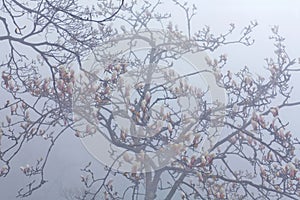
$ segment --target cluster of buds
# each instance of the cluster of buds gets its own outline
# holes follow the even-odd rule
[[[205,94],[205,92],[199,88],[191,86],[189,88],[189,93],[194,96],[198,98],[202,98]]]
[[[53,93],[53,90],[51,90],[51,92],[49,87],[51,79],[49,78],[45,78],[42,83],[42,92],[43,90],[45,94]]]
[[[241,131],[239,131],[237,137],[237,139],[242,140],[242,141],[246,139],[246,134]]]
[[[179,87],[175,87],[175,93],[177,93],[186,94],[186,93],[191,91],[192,89],[185,78],[184,80],[180,79],[179,81]]]
[[[134,87],[137,91],[141,91],[144,87],[146,85],[142,82],[139,82],[135,84]]]
[[[39,131],[38,135],[41,136],[45,135],[45,132],[47,132],[43,129],[39,129]]]
[[[21,166],[20,169],[25,175],[29,175],[32,171],[32,167],[28,164],[25,166]]]
[[[191,86],[193,85],[188,84],[188,82],[186,79],[180,78],[179,77],[179,75],[172,69],[167,70],[169,71],[164,72],[164,79],[172,83],[172,85],[170,88],[170,92],[173,93],[178,96],[186,94],[193,95],[195,96],[196,94],[200,96],[202,96],[203,95],[201,90],[196,87]],[[179,79],[177,83],[176,80],[178,79]]]
[[[178,74],[172,69],[168,69],[168,70],[164,72],[164,79],[170,81],[170,82],[174,82],[174,81],[178,76]]]
[[[277,117],[279,114],[279,108],[277,107],[271,107],[270,110],[271,114],[272,112],[273,117]]]
[[[142,101],[141,104],[141,111],[140,111],[133,106],[131,106],[130,105],[129,110],[132,114],[133,119],[134,119],[137,123],[142,124],[146,123],[150,118],[149,114],[147,112],[147,105],[146,103]]]
[[[24,122],[26,123],[21,123],[20,127],[25,130],[27,130],[29,128],[30,124],[29,122]]]
[[[150,103],[151,97],[151,93],[148,91],[147,91],[144,96],[142,100],[138,102],[137,98],[134,102],[134,105],[129,106],[129,110],[132,114],[133,117],[135,121],[141,124],[144,124],[148,122],[150,118],[150,116],[148,112],[149,108],[148,108]]]
[[[267,124],[264,118],[261,114],[259,115],[258,116],[256,112],[253,112],[251,120],[251,124],[254,131],[256,131],[258,129],[259,125],[260,127],[265,129],[267,126]]]
[[[15,83],[13,79],[12,80],[12,75],[8,74],[6,74],[3,70],[2,74],[2,78],[4,82],[5,88],[11,90],[9,91],[14,91],[19,89],[19,88],[15,86]]]
[[[217,82],[221,81],[221,78],[222,80],[223,75],[220,68],[219,67],[215,67],[213,71],[213,73]]]
[[[138,174],[140,167],[140,163],[138,162],[134,162],[131,167],[131,175],[130,173],[131,177],[138,179],[139,177],[138,178]]]
[[[274,160],[274,156],[272,152],[270,151],[266,154],[268,155],[264,155],[262,159],[264,161],[269,162],[273,162]]]
[[[282,192],[282,189],[279,184],[275,185],[274,186],[275,190],[279,192]]]
[[[114,83],[116,83],[117,80],[120,75],[125,73],[126,71],[127,73],[127,68],[128,64],[124,62],[120,62],[122,63],[114,64],[110,64],[105,68],[105,72],[107,72],[111,74],[110,80]]]
[[[81,178],[81,182],[85,183],[86,185],[89,179],[89,176],[87,175],[81,175],[80,178]]]
[[[49,94],[53,94],[54,91],[52,87],[51,90],[49,86],[51,78],[46,78],[42,80],[41,78],[34,78],[33,80],[29,80],[27,84],[26,84],[28,87],[31,94],[35,96],[41,96],[39,95],[48,96]]]
[[[235,144],[239,137],[237,134],[229,138],[229,142],[232,144]]]
[[[200,98],[204,96],[204,92],[199,88],[195,86],[193,86],[189,84],[187,79],[181,78],[178,77],[178,73],[177,75],[174,70],[170,69],[168,71],[164,72],[164,78],[172,83],[173,84],[169,87],[169,91],[173,94],[177,96],[185,96],[189,95]],[[177,80],[178,79],[180,80]]]
[[[171,93],[172,91],[175,95],[180,96],[187,94],[187,92],[190,90],[185,89],[187,88],[175,86],[174,89],[173,87]]]
[[[192,155],[190,159],[187,163],[189,167],[191,167],[195,166],[197,159],[195,155]]]
[[[209,194],[213,195],[214,199],[225,199],[226,195],[225,190],[223,185],[215,183],[211,183],[213,184],[211,185],[209,191],[208,189]]]
[[[244,81],[246,86],[251,87],[253,84],[253,80],[249,75],[245,75],[244,77]]]
[[[212,60],[210,57],[206,56],[205,59],[206,62],[208,66],[217,67],[218,63],[218,60],[216,59]]]
[[[260,166],[260,174],[263,179],[266,179],[267,175],[267,172],[263,166]]]
[[[147,106],[149,105],[151,98],[151,93],[148,91],[147,91],[144,96],[144,98],[141,102],[141,109],[145,112],[147,110]]]
[[[289,175],[293,180],[295,178],[298,171],[298,170],[295,165],[291,162],[287,163],[282,169],[282,173],[285,174]]]
[[[9,167],[6,165],[5,165],[1,167],[0,172],[0,176],[4,176],[8,173]]]
[[[169,133],[172,134],[173,130],[173,124],[170,122],[167,123],[167,128]]]
[[[87,124],[85,129],[85,133],[88,135],[92,135],[96,133],[96,129],[95,126],[88,124]]]
[[[7,74],[3,71],[2,74],[2,78],[4,82],[5,87],[8,88],[9,86],[9,81],[11,81],[12,77],[11,75]]]
[[[236,87],[236,84],[234,80],[233,79],[233,73],[229,70],[228,70],[226,75],[224,75],[224,82],[225,86],[231,88],[233,86],[232,82],[234,82]]]
[[[215,195],[216,199],[225,199],[225,193],[224,188],[223,190],[216,192]]]
[[[267,147],[265,145],[260,143],[258,146],[258,149],[261,151],[265,149]]]
[[[82,136],[81,132],[78,130],[75,131],[75,136],[81,138]]]
[[[121,129],[120,133],[120,137],[121,141],[125,142],[127,137],[127,132],[129,132],[125,129]]]
[[[226,62],[228,58],[228,55],[226,54],[221,54],[220,57],[220,62]]]
[[[230,82],[232,80],[232,76],[233,76],[231,71],[229,70],[228,69],[226,76],[226,78],[227,76]]]
[[[104,196],[104,200],[106,200],[117,199],[118,197],[118,193],[117,192],[113,192],[112,194],[112,187],[111,189],[109,188],[107,189],[111,191],[109,192],[110,191],[105,191],[103,192]]]
[[[243,132],[239,131],[238,134],[236,134],[229,138],[229,142],[232,144],[235,144],[238,140],[241,141],[246,141],[248,145],[249,144],[251,146],[256,146],[258,143],[256,139],[255,138],[255,137],[248,135],[244,134]]]
[[[141,172],[140,174],[141,168],[141,163],[139,162],[132,162],[131,168],[130,172],[124,172],[123,174],[125,177],[135,181],[137,181],[141,179]]]
[[[286,136],[285,137],[284,128],[279,128],[279,129],[275,131],[275,136],[280,139],[283,140],[284,140]]]
[[[272,162],[276,159],[274,159],[274,156],[272,152],[273,151],[269,151],[266,157],[266,160],[270,162]]]
[[[56,86],[60,96],[63,97],[72,95],[73,91],[73,87],[75,82],[75,73],[72,69],[68,71],[63,67],[60,67],[58,71],[59,75],[59,77],[55,79]],[[30,93],[35,96],[40,96],[40,95],[44,96],[48,96],[54,93],[54,88],[50,88],[51,78],[43,78],[45,79],[40,78],[36,78],[32,80],[31,80],[26,84],[29,88]]]
[[[257,145],[257,141],[255,139],[254,140],[252,136],[247,136],[247,141],[250,146],[254,145],[255,147]]]
[[[11,115],[17,114],[18,104],[13,104],[10,106],[11,110]]]
[[[61,67],[59,70],[59,78],[60,79],[56,80],[57,85],[57,89],[61,92],[62,97],[69,96],[71,96],[73,93],[73,89],[75,81],[75,77],[74,72],[75,74],[74,70],[67,71],[64,67]]]
[[[204,178],[201,172],[197,172],[197,175],[196,173],[199,183],[203,183],[204,179]]]
[[[200,166],[203,167],[208,165],[212,163],[213,159],[215,158],[215,154],[213,153],[207,154],[209,153],[204,152],[203,156],[202,154],[200,161],[201,159],[200,163],[201,162]]]
[[[231,87],[236,90],[240,90],[240,88],[234,79],[231,79],[230,86]]]
[[[268,67],[268,69],[270,72],[273,79],[275,78],[278,73],[279,69],[278,68],[274,63],[270,63]]]
[[[89,92],[88,95],[90,94],[94,94],[96,91],[95,97],[94,95],[94,99],[96,103],[96,105],[100,105],[104,103],[107,103],[109,98],[108,96],[111,94],[111,86],[108,84],[104,83],[103,85],[102,83],[102,88],[100,87],[99,86],[98,90],[92,86],[87,90]],[[95,92],[92,92],[93,91]]]
[[[107,187],[109,191],[113,191],[113,186],[112,182],[113,184],[113,179],[111,179],[107,182],[106,187]]]
[[[167,121],[172,123],[171,116],[170,117],[170,112],[165,112],[165,110],[163,106],[161,106],[160,111],[160,116],[159,116],[161,120],[159,121],[163,121],[161,122],[166,121]],[[160,124],[163,125],[163,123]]]
[[[29,132],[27,132],[28,137],[32,137],[37,133],[37,129],[33,127],[34,128],[31,128]]]
[[[59,69],[59,79],[61,79],[65,81],[66,82],[70,82],[74,84],[75,82],[75,71],[72,69],[68,71],[67,72],[66,68],[62,67],[60,68]]]
[[[285,131],[285,129],[283,127],[277,128],[278,127],[274,125],[274,120],[273,122],[270,127],[271,127],[272,130],[273,128],[275,139],[277,139],[281,142],[282,142],[283,145],[286,146],[288,145],[288,141],[290,140],[292,136],[291,131]]]
[[[90,124],[89,122],[88,124],[86,124],[83,130],[76,130],[75,132],[75,136],[81,138],[95,134],[97,130],[95,126]]]

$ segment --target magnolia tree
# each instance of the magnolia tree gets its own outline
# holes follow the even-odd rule
[[[229,41],[228,36],[234,32],[234,25],[230,25],[229,32],[214,37],[208,26],[192,34],[192,19],[197,8],[174,2],[185,11],[187,18],[187,30],[182,31],[170,22],[164,22],[166,15],[158,14],[153,11],[159,4],[147,4],[137,8],[135,4],[125,4],[118,17],[122,22],[121,33],[112,38],[84,63],[88,71],[80,75],[73,94],[74,127],[77,136],[81,137],[88,150],[105,165],[106,176],[100,177],[95,174],[91,162],[84,169],[81,178],[86,188],[85,192],[77,199],[94,199],[101,195],[106,199],[275,199],[299,199],[299,162],[296,157],[296,148],[299,142],[288,129],[288,123],[281,119],[279,111],[285,107],[296,106],[300,102],[290,102],[291,90],[289,83],[292,71],[297,71],[294,59],[289,58],[277,27],[273,27],[271,39],[275,46],[275,57],[265,59],[266,73],[255,75],[246,67],[236,72],[223,70],[226,66],[227,56],[223,55],[215,59],[204,55],[202,51],[213,51],[220,46],[235,43],[246,45],[252,45],[249,35],[257,24],[253,22],[242,30],[242,36],[235,41]],[[154,20],[163,26],[158,30],[150,29]],[[124,184],[117,183],[123,178]],[[190,62],[181,61],[185,59]]]
[[[280,112],[287,107],[298,106],[300,102],[290,102],[292,88],[289,83],[293,71],[298,71],[295,60],[289,57],[277,28],[273,26],[271,39],[275,46],[274,57],[265,59],[266,73],[257,75],[245,66],[239,71],[227,71],[227,56],[223,54],[216,58],[207,54],[225,45],[250,45],[255,41],[249,37],[257,23],[253,22],[237,32],[242,34],[232,41],[231,36],[236,34],[235,26],[231,23],[227,32],[216,35],[206,26],[199,30],[193,30],[193,18],[196,14],[196,7],[173,0],[174,6],[185,13],[186,27],[178,27],[171,22],[171,14],[161,12],[162,2],[125,2],[121,7],[105,2],[83,9],[79,3],[47,1],[28,7],[13,1],[2,3],[7,15],[0,18],[7,34],[0,37],[10,48],[7,61],[2,63],[2,89],[8,95],[0,111],[5,115],[1,130],[1,160],[3,164],[0,173],[1,177],[6,177],[14,167],[19,168],[30,180],[29,184],[17,192],[20,197],[28,196],[45,183],[46,166],[52,149],[56,147],[57,140],[65,134],[73,133],[100,163],[90,162],[82,168],[81,179],[84,191],[64,197],[74,199],[245,199],[298,199],[300,195],[300,164],[297,158],[299,141],[289,129],[288,122],[281,118]],[[11,161],[32,141],[45,144],[45,154],[34,163],[21,166],[12,166]],[[21,16],[31,20],[19,26],[18,20]],[[14,34],[8,24],[8,18],[13,25]],[[115,23],[105,24],[112,16]],[[104,168],[102,173],[98,174],[99,168]],[[28,55],[27,49],[34,52]],[[45,73],[42,67],[51,73]]]

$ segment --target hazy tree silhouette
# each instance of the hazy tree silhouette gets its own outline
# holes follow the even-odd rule
[[[71,96],[73,73],[65,74],[61,69],[69,69],[71,64],[80,67],[82,59],[91,52],[111,35],[115,34],[114,30],[104,25],[112,20],[121,8],[124,1],[102,1],[94,5],[90,1],[88,6],[72,0],[60,1],[53,0],[39,1],[25,1],[5,0],[0,3],[1,13],[0,17],[1,67],[2,72],[1,107],[1,131],[1,151],[0,156],[2,167],[0,171],[1,177],[6,177],[12,168],[11,164],[16,156],[22,152],[23,147],[37,141],[46,147],[46,151],[41,150],[42,158],[38,158],[37,162],[20,168],[27,177],[34,177],[26,187],[21,189],[18,196],[29,196],[35,190],[41,187],[46,181],[44,177],[44,170],[50,153],[54,146],[56,141],[71,125]],[[43,141],[36,138],[44,138]]]
[[[100,164],[90,163],[83,167],[81,178],[85,190],[82,194],[74,193],[73,199],[271,199],[298,199],[300,195],[299,154],[299,141],[289,129],[287,120],[281,118],[280,111],[287,107],[298,106],[300,102],[290,102],[293,87],[289,84],[293,71],[299,71],[295,59],[289,57],[284,44],[284,38],[279,34],[278,27],[274,26],[270,38],[275,47],[274,56],[263,61],[266,72],[258,75],[245,66],[239,71],[224,70],[227,66],[227,56],[223,54],[216,58],[202,53],[214,51],[225,45],[250,45],[255,41],[249,36],[258,23],[252,22],[241,30],[236,30],[235,24],[230,24],[227,32],[219,34],[212,33],[209,26],[193,31],[193,18],[196,14],[197,7],[174,0],[175,6],[185,12],[186,28],[179,27],[172,21],[171,14],[159,12],[162,2],[120,2],[116,5],[103,1],[95,6],[83,7],[77,2],[52,0],[26,4],[15,1],[2,1],[2,8],[4,15],[0,18],[5,31],[0,38],[7,47],[7,56],[1,64],[2,71],[2,90],[6,94],[1,111],[6,116],[1,126],[1,159],[3,166],[0,171],[1,178],[7,176],[12,167],[11,162],[30,142],[46,143],[44,155],[35,162],[21,167],[21,171],[30,179],[29,184],[17,192],[20,197],[28,196],[45,183],[45,167],[52,149],[56,146],[57,139],[70,131],[87,146],[104,165],[105,175],[97,174],[95,168],[104,167]],[[230,39],[236,32],[241,34],[234,40]],[[114,23],[107,24],[111,19]]]

